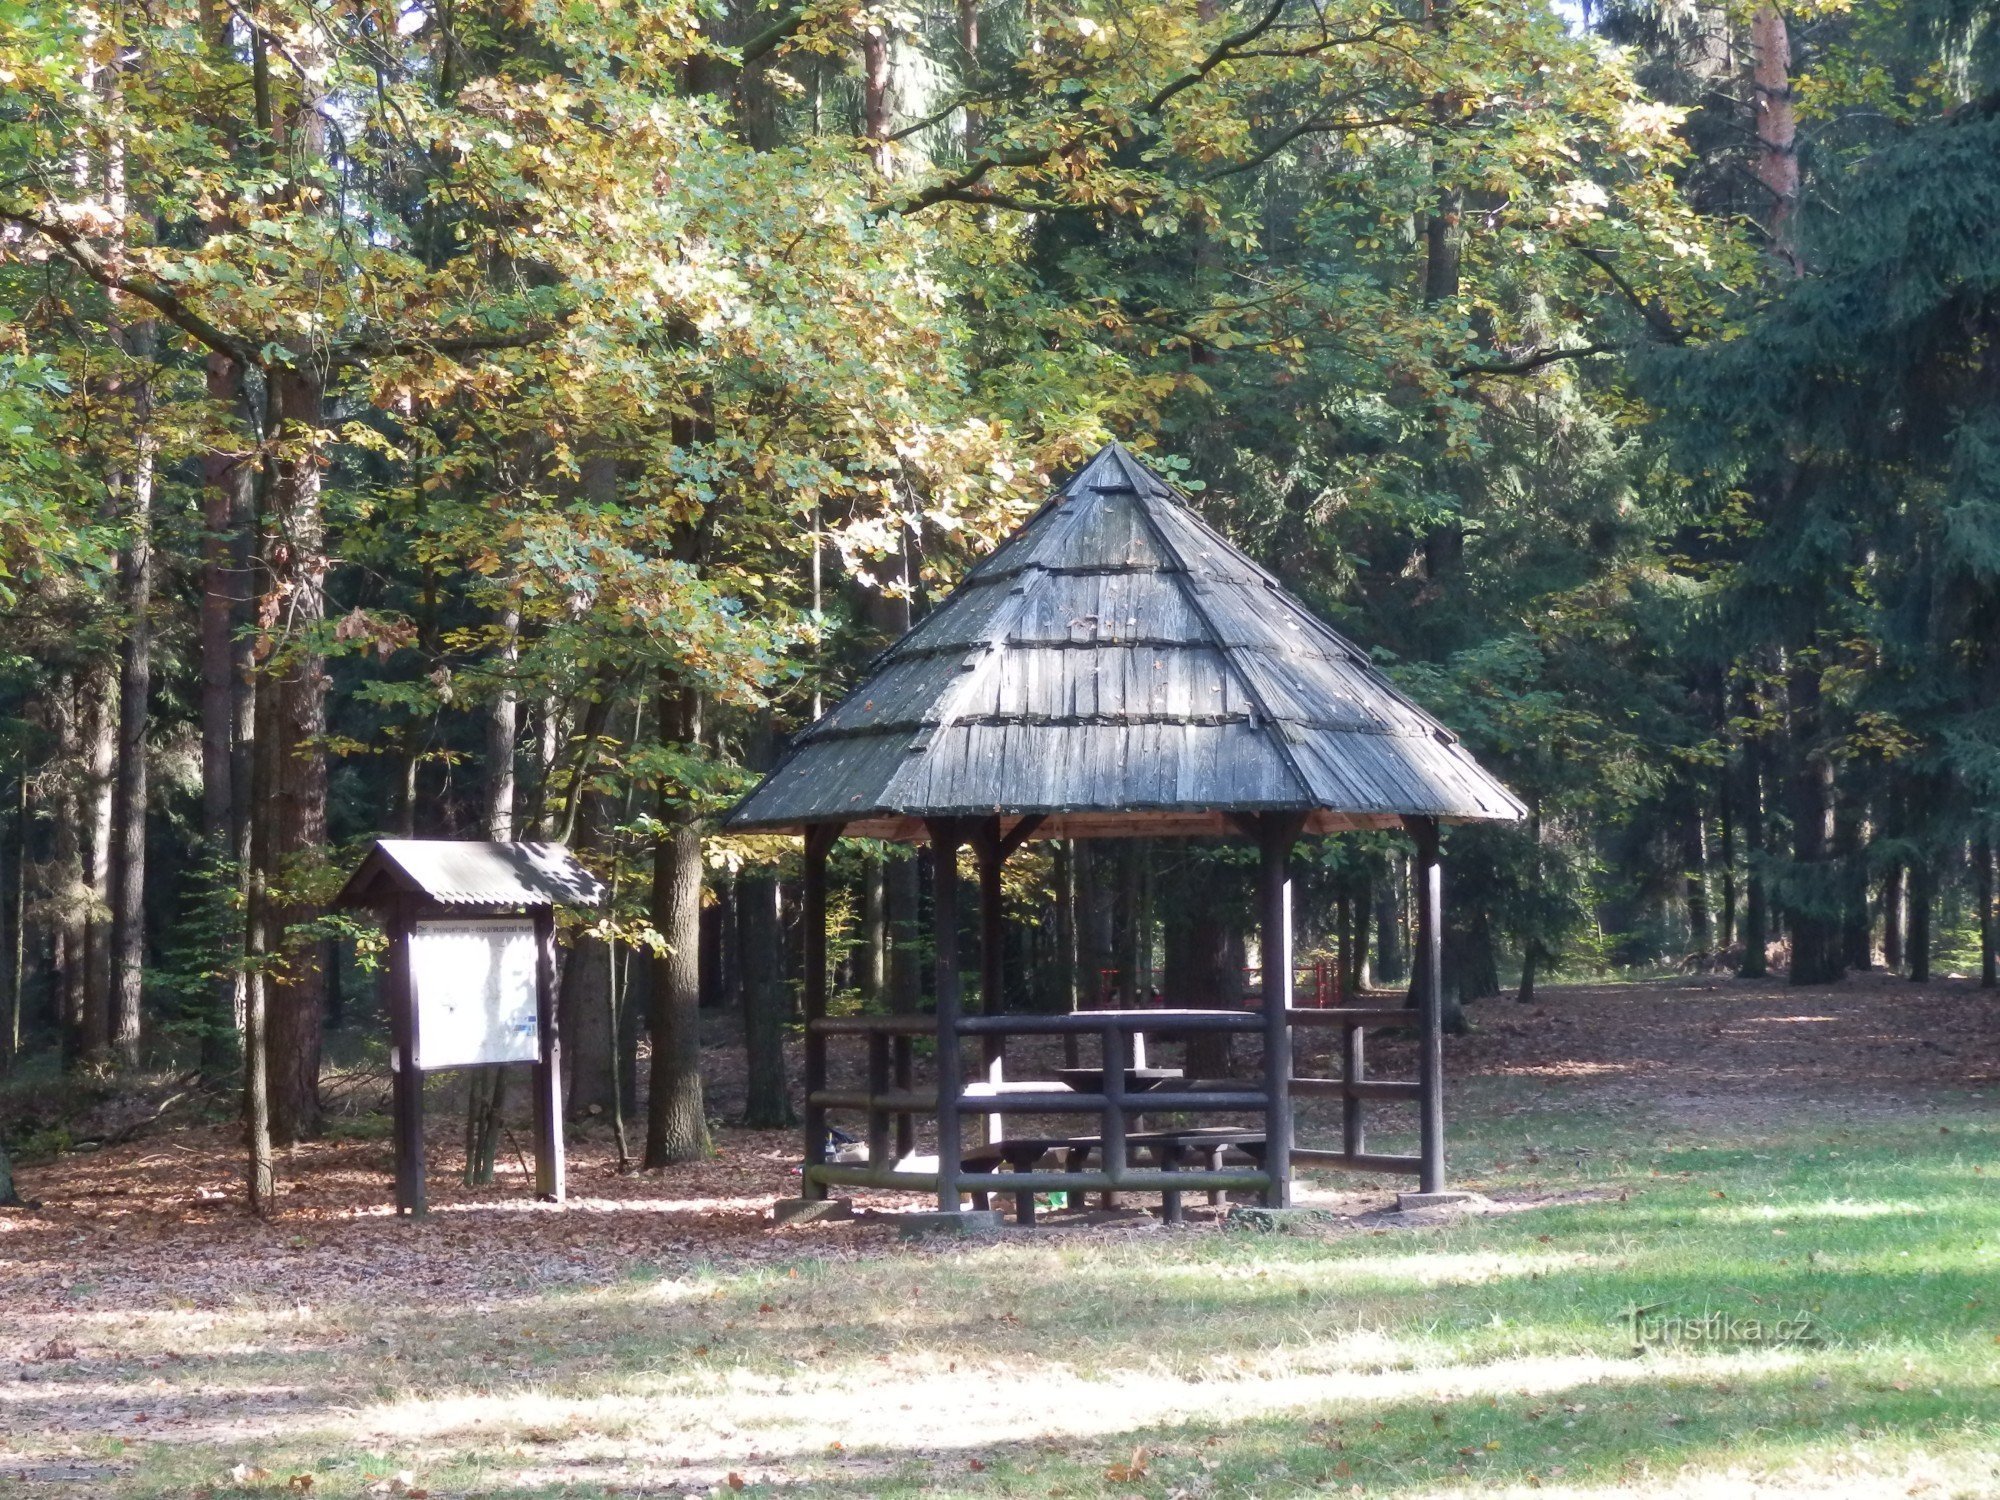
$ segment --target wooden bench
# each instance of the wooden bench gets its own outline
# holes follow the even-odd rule
[[[1263,1167],[1265,1138],[1263,1131],[1228,1127],[1196,1127],[1133,1132],[1126,1137],[1127,1148],[1149,1151],[1162,1171],[1182,1171],[1191,1159],[1201,1158],[1204,1170],[1219,1170],[1228,1151],[1239,1151]],[[1078,1172],[1102,1146],[1101,1136],[1011,1138],[972,1149],[961,1157],[961,1168],[966,1172],[1033,1171],[1048,1157],[1061,1152],[1064,1171]],[[1036,1223],[1035,1192],[1023,1191],[1015,1194],[1017,1222],[1025,1226]],[[1168,1223],[1183,1222],[1182,1197],[1178,1190],[1162,1190],[1163,1216]],[[990,1193],[979,1191],[972,1194],[975,1209],[990,1208]],[[1222,1194],[1211,1190],[1209,1200],[1212,1205],[1222,1202]],[[1105,1193],[1108,1207],[1113,1194]]]

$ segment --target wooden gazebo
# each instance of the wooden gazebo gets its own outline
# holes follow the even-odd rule
[[[1396,690],[1359,649],[1313,616],[1267,573],[1205,524],[1159,476],[1115,442],[1102,450],[925,619],[875,661],[866,680],[809,729],[726,821],[729,829],[803,833],[806,1027],[805,1207],[841,1186],[934,1190],[941,1213],[959,1214],[964,1194],[1016,1193],[1026,1211],[1035,1191],[1121,1191],[1254,1190],[1268,1206],[1287,1207],[1295,1162],[1414,1174],[1424,1194],[1443,1192],[1439,824],[1520,819],[1522,805],[1469,756],[1447,729]],[[1222,835],[1255,839],[1261,851],[1261,1010],[1096,1010],[1064,1015],[1001,1014],[1001,864],[1027,838]],[[1289,856],[1300,835],[1399,826],[1415,840],[1418,921],[1416,1009],[1293,1008]],[[829,848],[842,833],[933,846],[936,1015],[829,1017],[826,1012],[825,868]],[[1228,1088],[1192,1082],[1134,1095],[1125,1086],[1135,1033],[1259,1032],[1264,1044],[1259,1079]],[[1257,1113],[1264,1128],[1250,1169],[1187,1171],[1162,1156],[1152,1171],[1128,1162],[1127,1121],[1143,1114]],[[1097,1170],[1044,1170],[1023,1160],[966,1164],[961,1119],[994,1114],[1099,1114]],[[1006,1081],[998,1063],[1009,1034],[1093,1033],[1103,1040],[1102,1080],[1094,1092]],[[963,1014],[958,943],[958,850],[969,843],[978,858],[983,1014]],[[1362,1100],[1409,1097],[1421,1102],[1421,1149],[1416,1158],[1369,1154],[1361,1126]],[[1362,1070],[1363,1027],[1414,1022],[1422,1030],[1417,1081],[1370,1081]],[[1291,1100],[1309,1092],[1343,1099],[1342,1150],[1294,1150]],[[1293,1079],[1292,1028],[1305,1023],[1342,1030],[1343,1078]],[[909,1171],[890,1161],[889,1122],[935,1113],[938,1147],[935,1171]],[[846,1034],[869,1044],[868,1088],[855,1094],[828,1087],[827,1043]],[[866,1164],[827,1160],[829,1111],[864,1114],[870,1149]],[[935,1034],[936,1093],[918,1091],[889,1061],[919,1035]],[[968,1089],[961,1045],[976,1038],[987,1065]]]

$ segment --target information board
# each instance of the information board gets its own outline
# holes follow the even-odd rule
[[[417,1067],[422,1070],[539,1060],[536,933],[533,921],[518,919],[417,920],[411,931],[410,956],[417,1017]]]

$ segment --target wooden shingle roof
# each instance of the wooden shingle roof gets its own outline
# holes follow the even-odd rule
[[[1520,819],[1523,806],[1475,762],[1444,727],[1394,688],[1362,651],[1312,615],[1272,577],[1197,517],[1155,473],[1114,442],[963,579],[941,605],[878,658],[866,680],[798,738],[772,772],[727,818],[731,830],[797,830],[810,823],[842,821],[851,835],[920,840],[925,817],[1041,814],[1040,837],[1233,833],[1232,812],[1304,812],[1309,832],[1389,826],[1410,815],[1458,822]]]

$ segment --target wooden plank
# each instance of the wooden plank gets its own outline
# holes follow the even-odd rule
[[[965,1191],[1006,1192],[1106,1192],[1267,1191],[1269,1175],[1259,1170],[1169,1170],[1129,1168],[1121,1172],[1091,1171],[1072,1173],[1052,1171],[989,1173],[962,1173],[957,1181]]]
[[[1363,1078],[1350,1081],[1346,1085],[1347,1097],[1357,1100],[1392,1101],[1421,1101],[1423,1097],[1423,1086],[1420,1081],[1390,1080],[1376,1080]]]
[[[934,1173],[907,1172],[851,1164],[825,1163],[807,1169],[813,1181],[823,1186],[845,1186],[916,1192],[936,1192],[940,1178]]]
[[[970,1036],[996,1030],[1008,1034],[1032,1034],[1095,1033],[1112,1024],[1128,1031],[1210,1031],[1257,1032],[1265,1024],[1260,1013],[1242,1010],[1200,1010],[1155,1008],[1083,1011],[1062,1014],[1010,1014],[998,1016],[966,1016],[960,1020],[959,1031]]]
[[[1189,1112],[1255,1113],[1267,1109],[1268,1097],[1262,1090],[1173,1091],[1158,1090],[1124,1095],[1128,1112],[1143,1114]],[[1065,1093],[1007,1095],[1004,1102],[1007,1114],[1077,1114],[1100,1113],[1107,1107],[1107,1094],[1072,1091]],[[958,1107],[964,1113],[979,1113],[991,1108],[995,1101],[991,1096],[960,1099]]]

